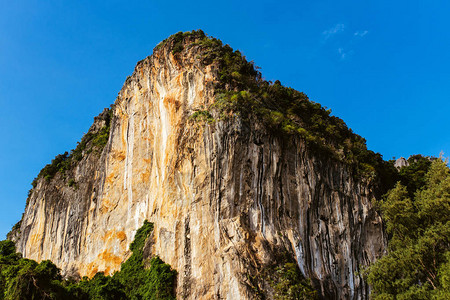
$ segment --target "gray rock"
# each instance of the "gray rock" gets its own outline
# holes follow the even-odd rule
[[[397,169],[401,169],[402,167],[409,166],[409,164],[407,160],[403,157],[398,158],[395,162],[394,165]]]

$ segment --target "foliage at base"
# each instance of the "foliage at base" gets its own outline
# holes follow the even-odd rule
[[[278,300],[311,300],[318,299],[318,293],[312,286],[310,280],[305,278],[301,272],[295,260],[288,253],[281,249],[280,252],[276,253],[272,264],[257,268],[252,276],[249,272],[247,275],[248,284],[252,289],[257,299],[261,299],[272,298]]]
[[[143,249],[153,229],[153,224],[145,221],[143,226],[137,231],[135,239],[130,246],[132,253],[131,257],[122,264],[120,271],[111,276],[106,276],[101,272],[97,273],[92,279],[85,277],[79,282],[75,282],[62,279],[60,271],[51,261],[47,260],[38,263],[32,260],[22,258],[21,254],[16,252],[14,243],[8,240],[0,241],[0,300],[31,299],[29,300],[40,299],[108,300],[128,299],[132,300],[145,299],[175,299],[175,287],[177,272],[156,256],[150,260],[148,269],[146,266],[146,261],[143,257]]]
[[[143,257],[143,251],[146,241],[153,229],[153,224],[145,221],[143,226],[137,232],[134,240],[130,247],[130,249],[133,253],[129,259],[122,264],[120,272],[116,272],[112,277],[122,284],[126,293],[130,299],[175,299],[174,292],[174,288],[177,272],[171,269],[170,265],[166,264],[157,256],[153,257],[150,261],[150,268],[146,269],[145,266],[146,262]]]
[[[311,286],[308,279],[307,281],[301,273],[298,266],[295,262],[290,262],[277,267],[275,270],[277,277],[272,283],[275,293],[274,298],[277,300],[287,300],[302,299],[307,300],[317,299],[317,293]]]
[[[61,278],[60,271],[51,261],[47,260],[43,261],[39,264],[32,260],[22,258],[21,254],[15,252],[15,246],[13,242],[9,241],[0,241],[0,299],[10,300],[23,299],[65,299],[69,296]]]

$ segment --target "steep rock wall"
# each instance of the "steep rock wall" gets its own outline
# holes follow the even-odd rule
[[[257,278],[264,266],[271,264],[282,251],[290,254],[306,277],[310,277],[322,296],[331,299],[363,299],[368,297],[368,287],[359,274],[362,267],[375,260],[385,250],[381,220],[370,203],[374,197],[370,184],[355,179],[345,165],[309,149],[301,138],[280,136],[268,131],[256,120],[248,125],[235,118],[208,123],[194,121],[190,117],[195,110],[205,108],[214,101],[214,83],[217,78],[217,65],[203,65],[198,58],[202,48],[198,45],[191,45],[188,50],[174,55],[170,47],[162,46],[150,57],[138,63],[132,76],[127,79],[114,105],[109,141],[101,152],[84,153],[83,158],[74,169],[55,176],[51,181],[41,178],[31,195],[22,220],[18,249],[26,257],[37,260],[51,259],[69,276],[93,276],[98,270],[109,274],[118,269],[129,254],[128,247],[141,224],[147,219],[155,224],[153,236],[145,253],[158,255],[178,271],[177,294],[179,298],[198,299],[255,299],[254,284],[249,278]],[[100,115],[90,130],[94,132],[102,128],[103,119]],[[68,186],[67,178],[74,178],[77,186]],[[269,288],[266,297],[272,296]]]

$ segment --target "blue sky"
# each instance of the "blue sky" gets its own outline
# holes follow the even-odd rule
[[[0,0],[0,198],[0,240],[4,237],[14,223],[20,219],[31,182],[42,167],[58,154],[73,148],[90,126],[95,116],[114,101],[127,75],[131,74],[137,61],[151,54],[154,46],[174,32],[200,29],[239,50],[261,68],[263,76],[269,80],[279,79],[283,84],[304,92],[314,101],[332,109],[334,115],[341,117],[355,132],[366,138],[369,149],[379,152],[387,159],[419,153],[437,156],[442,150],[447,157],[450,149],[448,110],[450,93],[450,1],[367,1],[201,1],[8,1]]]

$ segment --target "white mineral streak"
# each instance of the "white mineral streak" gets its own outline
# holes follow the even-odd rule
[[[324,163],[315,158],[300,139],[285,141],[272,137],[262,130],[250,132],[238,122],[218,121],[210,125],[190,120],[189,116],[197,109],[204,109],[215,100],[212,80],[218,77],[212,66],[203,66],[197,59],[196,47],[176,59],[169,50],[163,47],[151,57],[140,62],[120,92],[115,104],[109,140],[102,153],[86,154],[72,175],[78,184],[77,190],[68,186],[59,174],[48,184],[42,178],[31,197],[23,218],[18,249],[28,258],[37,260],[52,259],[67,275],[76,274],[92,276],[99,270],[111,275],[130,254],[129,247],[138,228],[146,218],[155,225],[149,254],[156,254],[178,271],[177,297],[191,299],[253,299],[255,295],[247,276],[251,270],[258,270],[271,263],[280,248],[292,255],[304,276],[316,278],[316,286],[329,299],[353,299],[367,298],[368,287],[359,277],[358,268],[375,259],[384,248],[380,219],[371,206],[372,195],[363,183],[355,182],[343,165],[329,160]],[[92,128],[101,129],[101,121],[97,120]]]
[[[302,245],[300,240],[297,244],[294,244],[295,254],[296,252],[297,263],[299,266],[300,270],[304,276],[308,275],[305,273],[305,265],[303,251]]]
[[[133,165],[134,139],[134,133],[135,129],[134,117],[135,113],[133,109],[134,107],[134,101],[131,101],[130,106],[130,111],[128,120],[127,125],[126,148],[125,169],[125,179],[126,183],[124,189],[127,190],[128,198],[128,213],[127,220],[132,220],[131,216],[132,212],[133,204]]]

